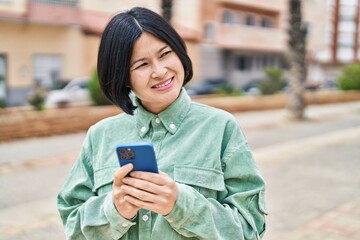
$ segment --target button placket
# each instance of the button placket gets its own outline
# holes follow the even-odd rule
[[[166,129],[162,123],[160,118],[158,117],[156,117],[152,122],[153,129],[153,133],[151,137],[151,140],[154,146],[156,154],[156,156],[158,156],[161,148],[161,144],[164,137],[166,133]]]
[[[145,239],[143,240],[151,239],[151,212],[143,209],[141,209],[140,212],[139,227],[140,230],[139,235],[139,239]]]

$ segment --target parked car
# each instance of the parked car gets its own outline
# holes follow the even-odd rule
[[[46,100],[46,106],[50,106],[79,105],[87,105],[91,104],[91,99],[89,89],[88,89],[90,81],[90,77],[80,77],[72,80],[68,83],[62,89],[49,91]]]
[[[217,89],[224,87],[227,83],[225,79],[208,79],[210,80],[198,81],[200,82],[190,83],[191,84],[185,86],[186,89],[188,94],[191,95],[202,95],[211,94],[215,93]]]
[[[265,80],[261,79],[254,79],[256,80],[252,80],[241,86],[241,91],[247,95],[259,95],[261,94],[260,83]]]

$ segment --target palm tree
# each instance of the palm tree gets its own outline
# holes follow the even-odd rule
[[[304,118],[305,105],[304,96],[304,85],[306,77],[307,70],[306,55],[306,32],[303,24],[302,23],[301,0],[289,0],[289,11],[290,15],[289,22],[289,31],[288,29],[289,37],[288,47],[289,49],[289,62],[290,66],[289,79],[289,88],[288,105],[287,107],[290,113],[292,118],[299,120]]]
[[[173,1],[171,0],[164,0],[160,1],[162,2],[162,16],[170,23],[172,16],[172,9]]]

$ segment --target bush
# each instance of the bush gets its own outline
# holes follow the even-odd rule
[[[92,100],[95,105],[109,105],[110,103],[103,93],[100,86],[99,81],[98,74],[96,70],[94,70],[92,77],[90,81],[89,87],[90,95]]]
[[[29,104],[33,106],[37,111],[42,111],[45,107],[45,101],[47,93],[47,92],[44,88],[40,87],[37,87],[32,93],[29,97],[28,100]]]
[[[360,90],[360,64],[352,64],[345,66],[342,70],[342,72],[338,80],[338,84],[341,90]]]
[[[214,92],[217,94],[226,95],[235,96],[239,96],[243,93],[237,89],[232,85],[231,84],[227,84],[219,88]]]
[[[0,98],[0,108],[6,108],[7,107],[7,103],[5,98]]]
[[[262,94],[268,95],[273,94],[281,90],[284,86],[285,85],[283,79],[282,81],[282,77],[283,73],[281,69],[269,67],[264,69],[266,77],[266,80],[259,83],[259,87]]]

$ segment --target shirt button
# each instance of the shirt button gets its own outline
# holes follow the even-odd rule
[[[145,132],[146,131],[146,127],[142,127],[140,130],[142,131],[140,132]]]
[[[144,222],[147,222],[149,218],[148,215],[144,215],[142,218]]]
[[[168,126],[172,129],[175,129],[176,128],[175,124],[172,123]]]
[[[156,118],[155,121],[158,125],[160,122],[161,122],[159,118]]]
[[[129,224],[125,222],[126,223],[122,223],[122,227],[128,227],[129,225]]]

